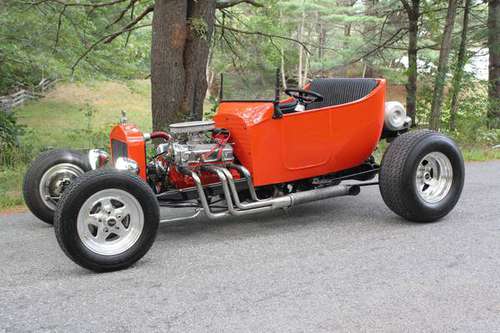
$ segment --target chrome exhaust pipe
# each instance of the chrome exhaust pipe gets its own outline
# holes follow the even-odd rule
[[[257,196],[254,185],[253,184],[252,177],[250,173],[246,168],[241,165],[233,164],[235,163],[229,163],[228,168],[236,169],[240,174],[246,180],[249,192],[251,197],[253,201],[260,201]]]
[[[262,205],[256,206],[251,208],[238,210],[234,207],[233,203],[233,199],[241,205],[237,192],[232,195],[229,188],[228,183],[228,179],[225,171],[230,174],[228,170],[224,168],[215,166],[202,166],[203,170],[210,172],[218,176],[220,180],[227,204],[229,213],[235,216],[240,216],[247,215],[269,211],[280,207],[274,207],[270,205],[270,203],[266,202]],[[281,201],[285,208],[289,203],[287,198]],[[231,187],[235,189],[234,182],[231,182]],[[264,203],[262,201],[260,202],[256,202],[253,204]],[[276,198],[277,199],[285,198],[286,197]]]
[[[260,200],[248,203],[242,203],[239,198],[234,179],[231,173],[227,168],[219,167],[212,167],[223,173],[226,178],[229,185],[234,202],[238,209],[245,210],[269,206],[273,203],[268,200]],[[283,205],[283,207],[288,207],[291,202],[287,199],[277,203]],[[246,183],[248,184],[252,182],[251,181]],[[253,187],[253,193],[255,190]]]
[[[216,219],[226,217],[231,215],[229,211],[219,212],[215,213],[211,211],[205,194],[201,180],[197,174],[193,171],[186,168],[178,168],[182,173],[192,177],[195,183],[202,206],[205,213],[209,219]]]
[[[360,190],[359,186],[333,186],[289,194],[283,197],[265,200],[260,200],[256,202],[244,203],[240,202],[233,176],[228,169],[220,167],[211,167],[216,168],[225,175],[229,184],[236,206],[240,209],[245,210],[272,205],[277,208],[284,207],[288,207],[299,204],[345,195],[355,195],[359,194]],[[286,200],[280,200],[275,203],[276,199],[287,198]]]
[[[200,179],[196,172],[186,168],[179,168],[183,174],[193,177],[203,209],[208,218],[212,219],[216,219],[229,216],[242,216],[264,212],[310,202],[339,196],[354,195],[359,194],[360,190],[359,186],[355,185],[349,186],[343,185],[339,185],[299,192],[286,195],[280,197],[244,203],[240,201],[231,172],[227,169],[222,167],[210,165],[205,165],[202,169],[217,175],[221,182],[222,189],[227,202],[228,210],[221,212],[212,212],[209,205]],[[252,184],[252,188],[250,189],[250,193],[254,192],[255,196],[251,194],[251,197],[257,198],[253,184],[247,179],[247,183]],[[233,206],[233,198],[235,203],[237,208]]]

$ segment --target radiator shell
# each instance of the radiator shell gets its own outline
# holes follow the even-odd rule
[[[146,146],[143,133],[133,124],[122,124],[114,126],[110,134],[111,155],[114,163],[118,157],[126,157],[135,161],[139,167],[139,176],[144,180],[146,180]]]

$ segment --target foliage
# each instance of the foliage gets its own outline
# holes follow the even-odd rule
[[[129,37],[125,48],[125,37],[120,39],[113,43],[98,47],[92,54],[82,60],[73,74],[72,66],[93,43],[100,38],[102,33],[116,17],[119,7],[113,10],[104,8],[91,11],[83,11],[43,2],[37,6],[29,4],[23,1],[14,0],[6,3],[0,10],[0,78],[0,94],[13,89],[18,85],[35,85],[43,78],[56,77],[84,79],[95,78],[123,78],[128,79],[146,76],[149,71],[149,39],[150,31],[138,31]]]
[[[500,130],[496,129],[488,129],[486,117],[488,109],[488,101],[487,82],[477,80],[472,75],[468,74],[463,78],[457,116],[457,126],[455,130],[451,131],[447,129],[450,118],[450,100],[448,99],[443,108],[442,115],[443,125],[444,123],[443,131],[450,135],[459,142],[465,144],[493,145],[500,142]],[[417,125],[421,127],[427,127],[428,122],[430,115],[430,110],[433,86],[428,82],[432,82],[432,78],[426,79],[425,76],[420,84],[420,89],[417,104]]]
[[[18,144],[18,136],[22,134],[24,130],[23,126],[18,124],[14,114],[12,113],[0,112],[0,147],[3,148],[7,146],[14,146]]]
[[[25,162],[29,153],[30,147],[29,145],[20,147],[19,137],[25,133],[25,126],[19,125],[14,114],[10,114],[0,111],[0,167],[11,167],[16,165],[16,164]]]

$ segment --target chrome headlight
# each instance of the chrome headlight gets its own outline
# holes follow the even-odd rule
[[[88,157],[89,163],[92,169],[93,170],[104,167],[108,162],[109,162],[110,158],[109,154],[105,151],[100,149],[93,149],[88,152]]]
[[[140,170],[140,169],[136,161],[133,160],[125,157],[120,157],[116,159],[115,166],[116,169],[121,170],[132,172],[136,174],[138,174]]]
[[[394,131],[400,130],[408,126],[411,121],[411,118],[407,117],[405,107],[399,102],[395,101],[385,102],[385,110],[384,123],[387,130]]]

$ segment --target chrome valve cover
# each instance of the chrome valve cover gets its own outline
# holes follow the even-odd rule
[[[202,132],[209,131],[215,129],[215,121],[194,121],[190,122],[187,122],[172,124],[168,127],[171,134],[197,133]]]
[[[233,149],[231,145],[227,144],[222,147],[220,147],[215,144],[210,143],[190,144],[173,143],[171,146],[172,151],[171,152],[174,163],[178,165],[182,165],[186,166],[190,164],[199,163],[222,162],[231,162],[234,160]]]

